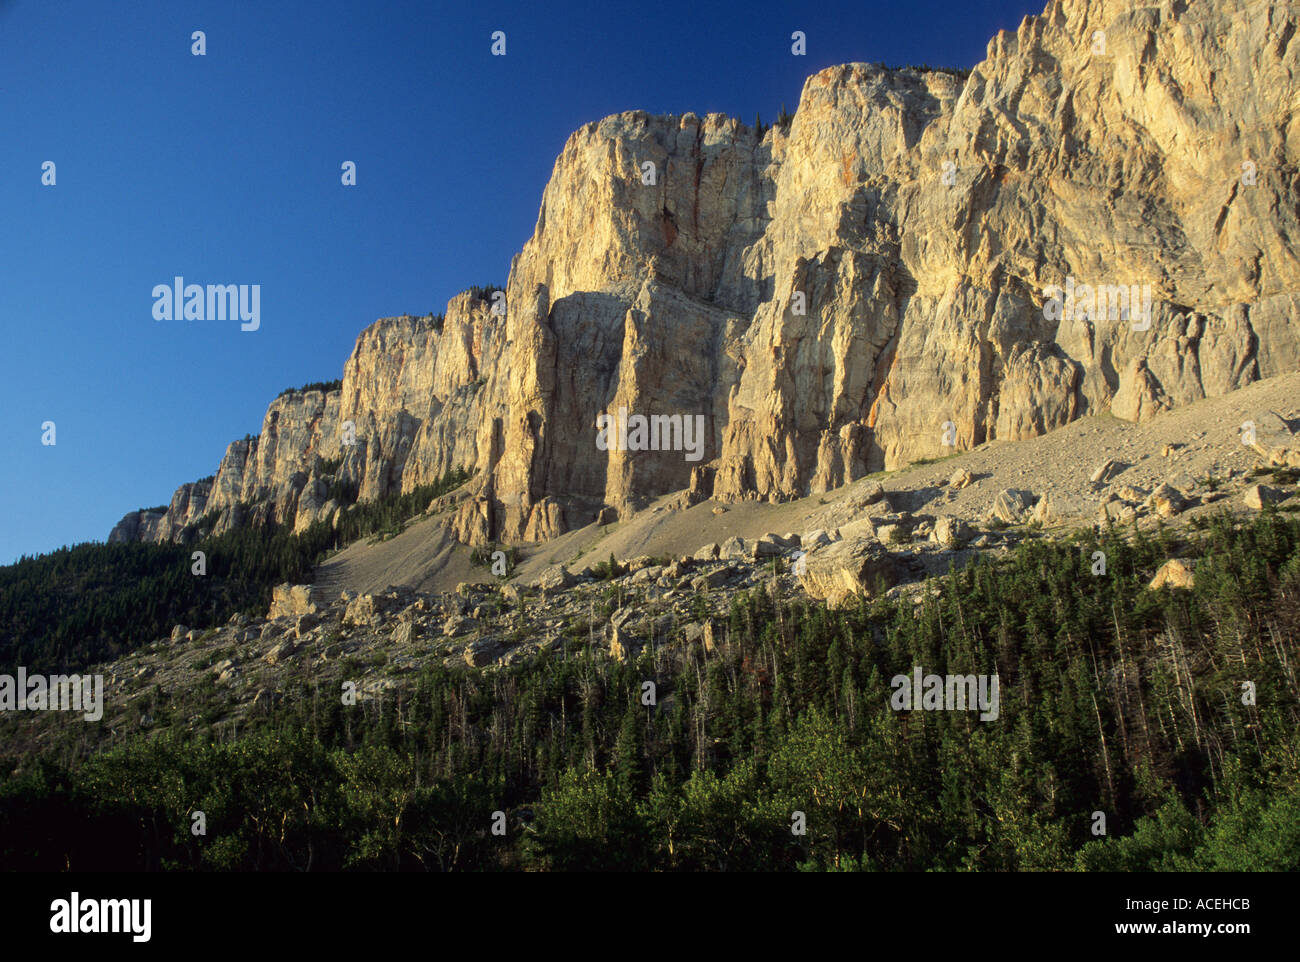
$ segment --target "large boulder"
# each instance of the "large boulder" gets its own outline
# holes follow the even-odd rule
[[[663,566],[652,566],[639,569],[628,579],[630,584],[645,584],[656,580],[665,570]]]
[[[471,667],[483,667],[499,659],[505,651],[505,646],[495,639],[484,639],[470,643],[464,650],[463,657],[466,664]]]
[[[841,525],[838,531],[838,538],[848,540],[874,538],[878,538],[877,522],[869,517],[861,517]]]
[[[1194,573],[1195,562],[1190,560],[1170,559],[1161,566],[1150,583],[1149,588],[1156,589],[1168,585],[1169,587],[1189,589],[1193,587],[1195,582]]]
[[[262,658],[269,666],[275,666],[296,652],[300,646],[295,639],[285,639],[271,648]]]
[[[537,578],[535,585],[543,590],[550,591],[561,590],[573,586],[576,582],[575,576],[562,565],[557,564],[549,567]]]
[[[805,551],[810,551],[829,544],[833,541],[824,529],[816,529],[805,533],[801,537],[801,545]]]
[[[1179,491],[1167,483],[1162,483],[1149,495],[1149,503],[1159,517],[1173,517],[1186,509],[1187,501]]]
[[[443,625],[443,634],[448,637],[454,637],[472,631],[477,627],[477,621],[472,618],[457,614],[453,614],[446,619]]]
[[[875,532],[875,536],[878,540],[887,544],[896,543],[908,543],[911,539],[911,534],[909,529],[906,525],[898,523],[888,523],[878,527]]]
[[[359,627],[365,627],[373,625],[381,620],[384,612],[384,606],[381,598],[372,594],[363,594],[354,598],[348,603],[343,616],[343,624]]]
[[[886,497],[886,493],[879,481],[869,480],[863,482],[858,490],[852,492],[846,500],[847,505],[855,510],[861,510],[869,506],[880,502]]]
[[[970,526],[962,519],[946,516],[939,516],[935,521],[929,540],[948,547],[959,547],[971,538],[972,532]]]
[[[720,547],[717,543],[713,543],[700,548],[693,554],[692,559],[700,562],[718,560],[720,552]]]
[[[872,595],[895,585],[903,575],[902,567],[878,541],[866,539],[856,539],[836,542],[813,551],[804,556],[797,570],[800,582],[810,597],[823,600],[834,607],[858,595]]]
[[[1094,484],[1106,484],[1125,470],[1129,466],[1114,459],[1108,459],[1097,467],[1090,476],[1090,481]]]
[[[316,594],[312,586],[283,584],[274,587],[271,605],[267,615],[268,620],[280,617],[294,617],[316,613],[320,610]]]
[[[784,544],[777,540],[777,536],[768,534],[755,541],[751,546],[752,559],[757,562],[783,555],[794,546]]]
[[[726,583],[738,572],[734,565],[728,564],[699,575],[692,579],[691,585],[695,591],[699,591],[719,587]]]
[[[1016,524],[1024,521],[1032,508],[1035,500],[1032,494],[1026,491],[1014,489],[1004,489],[996,495],[988,511],[988,518],[1007,524]]]
[[[1252,438],[1249,443],[1254,450],[1273,464],[1287,464],[1293,452],[1292,447],[1295,437],[1288,421],[1275,411],[1268,411],[1249,422],[1253,425]]]
[[[1260,510],[1266,505],[1275,504],[1286,498],[1286,493],[1278,488],[1262,484],[1255,484],[1246,489],[1243,496],[1243,502],[1249,509]]]
[[[1059,515],[1055,503],[1050,500],[1047,496],[1040,497],[1031,514],[1031,520],[1043,524],[1050,524],[1059,520]]]
[[[720,558],[727,560],[750,560],[753,548],[745,538],[734,536],[725,540],[720,549]]]

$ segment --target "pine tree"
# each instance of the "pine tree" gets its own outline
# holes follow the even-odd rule
[[[631,703],[625,712],[614,751],[614,767],[621,786],[632,793],[639,793],[642,786],[644,773],[643,760],[643,736],[638,708]]]

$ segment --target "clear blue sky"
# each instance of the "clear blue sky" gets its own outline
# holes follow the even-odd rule
[[[470,285],[505,282],[510,259],[534,228],[542,190],[567,136],[582,124],[622,110],[721,112],[771,123],[784,102],[793,112],[805,76],[831,64],[854,61],[970,67],[983,58],[988,38],[1042,9],[1045,0],[866,0],[728,5],[660,0],[653,3],[468,3],[50,2],[0,0],[0,524],[0,562],[104,537],[124,512],[166,502],[179,484],[213,473],[228,441],[259,430],[267,403],[283,388],[337,377],[359,331],[379,316],[442,311],[450,296]],[[232,322],[155,322],[151,289],[179,274],[191,282],[261,284],[261,330],[245,334]],[[357,187],[340,185],[340,164],[349,159],[358,165]],[[490,56],[490,33],[507,32],[507,56]],[[807,56],[790,55],[790,33],[807,33]],[[57,446],[41,446],[41,423],[57,423]],[[194,30],[206,31],[207,56],[190,54]],[[41,186],[42,163],[56,163],[57,185]]]

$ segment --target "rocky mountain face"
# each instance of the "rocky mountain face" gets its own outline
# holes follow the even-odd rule
[[[269,404],[259,437],[230,443],[213,479],[181,485],[164,513],[144,511],[128,514],[114,529],[108,541],[168,540],[207,514],[215,514],[214,532],[220,533],[243,524],[273,522],[304,528],[317,519],[329,519],[340,505],[328,499],[329,481],[351,483],[362,500],[432,482],[456,465],[474,466],[476,429],[482,415],[482,370],[497,366],[502,345],[502,319],[491,314],[489,301],[466,293],[450,301],[444,320],[404,316],[379,320],[361,334],[345,366],[340,390],[288,392]]]
[[[328,483],[343,478],[365,499],[418,486],[460,466],[476,473],[454,526],[462,541],[543,540],[682,489],[682,501],[786,500],[839,487],[870,472],[999,440],[1030,438],[1099,411],[1133,421],[1300,366],[1300,181],[1296,7],[1284,3],[1174,0],[1137,8],[1117,0],[1053,0],[1042,14],[992,38],[986,59],[968,75],[848,64],[809,77],[791,123],[761,132],[723,115],[652,116],[633,111],[587,125],[571,136],[545,190],[535,233],[512,262],[504,300],[460,294],[438,330],[432,318],[385,318],[363,332],[345,367],[341,391],[284,395],[269,407],[259,439],[231,444],[213,480],[181,486],[165,513],[127,515],[110,539],[168,539],[193,520],[215,510],[218,530],[267,518],[300,526],[333,513]],[[601,415],[658,416],[655,449],[628,425],[627,443],[599,444]],[[669,417],[703,423],[702,449],[692,458]]]

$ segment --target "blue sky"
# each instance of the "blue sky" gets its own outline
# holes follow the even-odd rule
[[[970,67],[983,58],[989,37],[1043,8],[1043,0],[777,3],[476,3],[41,2],[0,0],[0,442],[0,563],[81,541],[102,540],[126,511],[167,502],[178,484],[213,473],[228,441],[259,430],[266,405],[282,388],[339,377],[357,333],[379,316],[442,311],[449,297],[470,285],[505,282],[510,260],[533,230],[543,187],[567,136],[580,125],[623,110],[721,112],[771,123],[783,103],[793,112],[805,76],[831,64],[854,61]],[[154,321],[152,288],[178,275],[191,282],[261,284],[261,328],[246,334],[235,321]],[[357,163],[357,187],[340,185],[340,164]],[[494,30],[507,32],[507,56],[489,54]],[[789,53],[793,30],[807,33],[807,56]],[[190,54],[194,30],[206,32],[206,57]],[[39,443],[47,419],[58,426],[55,447]],[[41,185],[43,162],[56,163],[56,185]]]

